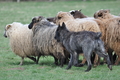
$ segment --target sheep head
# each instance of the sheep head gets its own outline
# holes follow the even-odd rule
[[[84,18],[88,17],[81,13],[81,11],[82,9],[78,10],[73,10],[69,11],[71,15],[73,15],[74,18]]]
[[[100,10],[94,13],[94,18],[105,18],[107,14],[110,14],[110,10],[107,9],[103,10],[104,9]]]
[[[75,19],[74,18],[69,12],[58,12],[58,14],[56,16],[55,21],[57,25],[60,24],[61,26],[62,23],[67,21],[71,19]]]
[[[4,36],[6,39],[8,36],[7,31],[13,26],[11,24],[7,24],[9,25],[6,25],[4,33],[3,37]]]
[[[43,19],[45,18],[42,16],[38,16],[33,18],[31,23],[29,24],[28,28],[31,29],[32,29],[32,27]]]
[[[55,23],[55,17],[51,17],[46,19],[49,20],[47,21]]]

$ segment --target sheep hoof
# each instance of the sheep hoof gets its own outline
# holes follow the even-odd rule
[[[21,63],[18,65],[22,66],[24,64]]]
[[[69,67],[66,68],[67,70],[71,68]]]
[[[81,64],[77,64],[73,66],[79,67],[83,67],[85,65],[83,64],[79,63]]]
[[[85,70],[85,72],[89,72],[89,70]]]

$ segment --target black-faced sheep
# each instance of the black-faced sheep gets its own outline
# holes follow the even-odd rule
[[[54,57],[55,59],[55,61],[58,59],[58,61],[59,59],[62,67],[63,65],[63,63],[65,58],[64,49],[62,45],[63,44],[58,43],[54,38],[56,29],[57,29],[57,25],[54,25],[50,23],[50,22],[46,20],[47,19],[41,16],[38,17],[35,17],[33,18],[31,23],[30,23],[28,27],[30,28],[28,29],[32,29],[33,33],[33,45],[35,46],[36,50],[36,52],[39,52],[41,56],[42,55],[50,55]],[[55,62],[56,63],[58,62]]]
[[[39,57],[38,57],[37,61],[36,58],[30,56],[40,56],[36,53],[35,52],[32,44],[32,40],[33,34],[32,30],[30,30],[28,29],[28,25],[24,25],[18,22],[14,22],[11,24],[6,25],[5,30],[4,37],[5,37],[9,38],[10,42],[10,44],[11,48],[14,53],[22,58],[22,62],[21,60],[20,65],[24,64],[23,63],[24,58],[27,57],[31,59],[37,63],[38,63]]]
[[[104,57],[107,61],[108,66],[110,70],[112,70],[111,61],[110,63],[109,57],[105,52],[104,45],[101,39],[100,40],[101,33],[99,32],[95,33],[95,32],[84,31],[76,32],[70,32],[66,27],[64,23],[63,23],[61,27],[60,24],[56,31],[55,38],[58,42],[62,43],[67,50],[70,54],[70,59],[67,69],[70,69],[74,63],[74,65],[77,64],[78,64],[78,62],[77,58],[79,53],[84,53],[84,55],[87,60],[88,65],[87,70],[84,71],[90,71],[92,66],[92,64],[90,58],[93,51],[99,55],[99,56]]]
[[[73,15],[74,18],[86,18],[88,17],[84,15],[81,11],[82,10],[73,10],[69,11],[71,15]]]

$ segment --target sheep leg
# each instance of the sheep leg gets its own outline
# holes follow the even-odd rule
[[[58,65],[58,59],[54,56],[53,56],[55,61],[54,64],[57,65]]]
[[[113,58],[113,65],[115,62],[117,57],[116,53],[114,53]]]
[[[118,65],[120,61],[120,54],[118,54],[117,61],[116,59],[115,65]]]
[[[65,58],[61,58],[60,61],[60,65],[62,68],[64,63],[65,59]]]
[[[42,56],[39,54],[36,61],[36,64],[38,64],[39,58]]]
[[[112,64],[114,64],[114,62],[112,54],[113,50],[112,49],[108,49],[108,51],[107,51],[110,58]]]
[[[94,65],[94,67],[98,66],[100,62],[100,57],[96,54],[95,53]]]
[[[83,55],[83,59],[81,63],[81,64],[85,64],[86,60],[84,56]]]
[[[28,56],[27,57],[35,62],[36,62],[36,58]]]
[[[24,57],[21,57],[22,60],[21,61],[19,65],[21,65],[19,66],[23,65]]]

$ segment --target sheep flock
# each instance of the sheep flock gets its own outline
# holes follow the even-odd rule
[[[97,11],[91,16],[83,15],[82,10],[72,10],[67,12],[63,12],[61,11],[57,13],[56,14],[54,17],[45,18],[45,17],[41,15],[37,16],[30,20],[30,23],[26,24],[23,24],[19,22],[15,22],[6,25],[4,33],[4,37],[8,38],[9,40],[10,45],[11,49],[16,55],[20,56],[22,60],[21,59],[20,65],[23,65],[24,58],[28,58],[32,60],[36,63],[38,64],[39,62],[39,58],[42,56],[51,56],[53,57],[55,61],[54,63],[63,67],[64,64],[68,64],[69,60],[70,62],[71,53],[69,53],[62,43],[57,41],[55,38],[55,36],[58,26],[62,26],[62,23],[65,23],[67,29],[72,32],[78,32],[85,31],[96,32],[101,32],[102,34],[101,39],[104,43],[104,47],[106,51],[106,55],[109,55],[110,60],[112,65],[119,65],[120,59],[120,37],[119,39],[120,31],[120,16],[118,16],[111,14],[110,10],[106,9],[102,9]],[[103,62],[106,62],[106,60],[100,60],[100,57],[94,52],[92,52],[91,61],[94,66],[100,65],[102,61]],[[83,54],[81,54],[77,56],[77,65],[73,65],[79,67],[86,65],[86,59]],[[79,60],[79,56],[83,55],[83,60]]]

